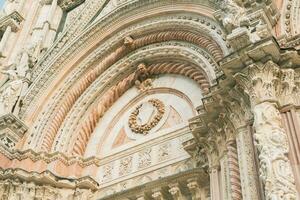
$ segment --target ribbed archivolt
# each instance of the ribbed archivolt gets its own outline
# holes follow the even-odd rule
[[[71,154],[79,155],[83,155],[91,135],[95,128],[97,123],[107,110],[111,107],[113,103],[117,101],[121,95],[134,85],[136,78],[135,74],[132,74],[123,80],[106,92],[102,98],[94,105],[87,118],[80,126],[80,128],[74,133],[78,133],[78,135],[73,149]],[[190,78],[194,80],[199,84],[202,89],[208,89],[209,83],[203,73],[201,69],[186,64],[170,62],[168,63],[161,63],[153,64],[148,66],[148,72],[150,75],[161,74],[176,74],[183,75]]]
[[[240,174],[238,160],[238,155],[237,151],[236,142],[234,141],[232,141],[227,144],[228,158],[228,163],[230,180],[230,184],[232,199],[235,200],[241,200],[242,198],[241,183],[240,178]]]
[[[86,73],[86,75],[79,79],[74,85],[67,93],[63,99],[60,103],[54,110],[52,114],[49,118],[50,119],[43,130],[45,130],[43,137],[42,144],[42,150],[49,151],[51,148],[57,133],[65,118],[72,107],[76,101],[91,84],[95,81],[97,77],[118,60],[124,56],[129,52],[149,44],[172,40],[182,40],[193,43],[200,46],[205,49],[213,56],[216,61],[220,60],[223,56],[221,49],[216,42],[205,36],[183,31],[164,31],[166,32],[155,33],[135,39],[129,43],[124,43],[113,52],[106,57],[93,69]],[[202,80],[199,74],[198,81]],[[92,127],[84,127],[88,130]],[[191,75],[191,72],[185,72],[187,73]],[[163,69],[167,71],[167,68]]]
[[[52,119],[47,128],[42,145],[42,150],[49,151],[55,138],[56,134],[60,127],[64,119],[76,101],[80,96],[92,83],[101,73],[107,69],[107,67],[111,65],[116,62],[118,57],[123,54],[126,50],[125,46],[120,46],[116,51],[105,58],[95,69],[90,71],[74,85],[70,91],[68,92],[63,100],[53,113]]]

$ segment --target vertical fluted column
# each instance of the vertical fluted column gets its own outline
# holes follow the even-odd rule
[[[259,152],[260,176],[264,184],[264,192],[267,199],[296,199],[296,190],[293,172],[287,155],[289,150],[288,145],[288,141],[286,132],[283,127],[281,117],[278,108],[278,93],[280,92],[279,87],[282,83],[281,81],[284,77],[278,65],[271,61],[266,62],[268,63],[262,64],[259,63],[248,66],[243,73],[239,73],[235,75],[238,84],[242,86],[245,92],[249,95],[251,104],[251,109],[254,115],[254,137],[256,140],[256,146]]]
[[[220,161],[220,169],[221,176],[220,174],[221,180],[220,178],[221,184],[221,192],[222,200],[232,200],[230,185],[229,167],[228,164],[228,156],[226,152],[225,152],[221,158]]]
[[[209,169],[210,174],[210,186],[211,200],[221,200],[222,198],[221,199],[220,177],[220,169],[219,171],[220,166],[214,166]]]
[[[0,45],[0,56],[4,56],[4,49],[7,43],[12,30],[11,27],[12,26],[7,26],[1,40]]]
[[[295,178],[296,187],[298,192],[298,197],[300,200],[300,126],[297,115],[293,106],[292,106],[285,108],[282,112],[282,116],[285,129],[287,131],[288,141],[290,149],[289,153],[289,157],[294,174]]]
[[[241,200],[242,198],[241,186],[240,181],[240,175],[238,162],[238,158],[236,144],[237,143],[233,140],[231,140],[226,143],[227,148],[227,152],[228,164],[229,174],[231,195],[231,199],[234,200]]]
[[[257,200],[261,199],[260,194],[258,180],[258,176],[255,163],[254,149],[253,146],[252,137],[249,126],[246,125],[237,129],[237,135],[236,140],[238,152],[240,175],[243,199],[246,199]]]

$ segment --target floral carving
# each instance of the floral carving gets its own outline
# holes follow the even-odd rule
[[[143,168],[151,165],[151,149],[147,149],[139,153],[139,160],[138,162],[139,168]]]
[[[148,101],[152,106],[156,108],[157,112],[155,115],[156,116],[151,117],[152,119],[148,122],[144,124],[138,124],[137,119],[140,112],[140,108],[144,105],[142,104],[138,105],[135,110],[130,114],[128,124],[129,122],[129,126],[133,132],[146,135],[147,134],[148,134],[151,129],[157,125],[162,118],[165,112],[165,108],[163,102],[157,99],[152,99]]]
[[[169,158],[170,154],[170,145],[171,144],[167,143],[162,145],[159,147],[158,154],[159,161],[160,160],[165,160]]]
[[[112,178],[112,174],[113,166],[110,164],[106,165],[103,167],[103,181],[104,181],[108,180]]]
[[[131,172],[132,168],[132,157],[129,157],[122,159],[120,162],[119,175],[122,176],[127,174]]]

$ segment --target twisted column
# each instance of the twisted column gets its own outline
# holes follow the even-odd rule
[[[237,151],[236,144],[237,143],[233,140],[230,140],[232,141],[227,142],[227,149],[228,163],[230,184],[231,194],[232,200],[241,200],[242,198],[241,185],[240,180],[240,176]]]

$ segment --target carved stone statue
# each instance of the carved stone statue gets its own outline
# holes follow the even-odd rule
[[[10,69],[6,70],[2,70],[0,71],[2,74],[7,76],[6,82],[0,86],[0,113],[3,114],[13,112],[15,105],[18,100],[21,93],[22,89],[23,82],[16,69]]]
[[[228,32],[232,32],[233,29],[242,25],[241,23],[245,23],[247,21],[245,15],[245,9],[240,6],[233,0],[225,0],[220,3],[221,10],[221,15],[220,17],[223,24],[223,25]]]
[[[25,49],[19,53],[17,60],[19,64],[12,64],[1,68],[0,72],[4,78],[0,81],[0,113],[3,114],[10,113],[14,111],[18,102],[20,98],[28,88],[31,77],[31,69],[37,60],[32,57],[32,55],[28,49]]]
[[[145,64],[144,65],[143,63],[138,65],[137,70],[135,74],[135,85],[140,91],[144,91],[152,87],[152,81],[149,77],[149,72]]]

